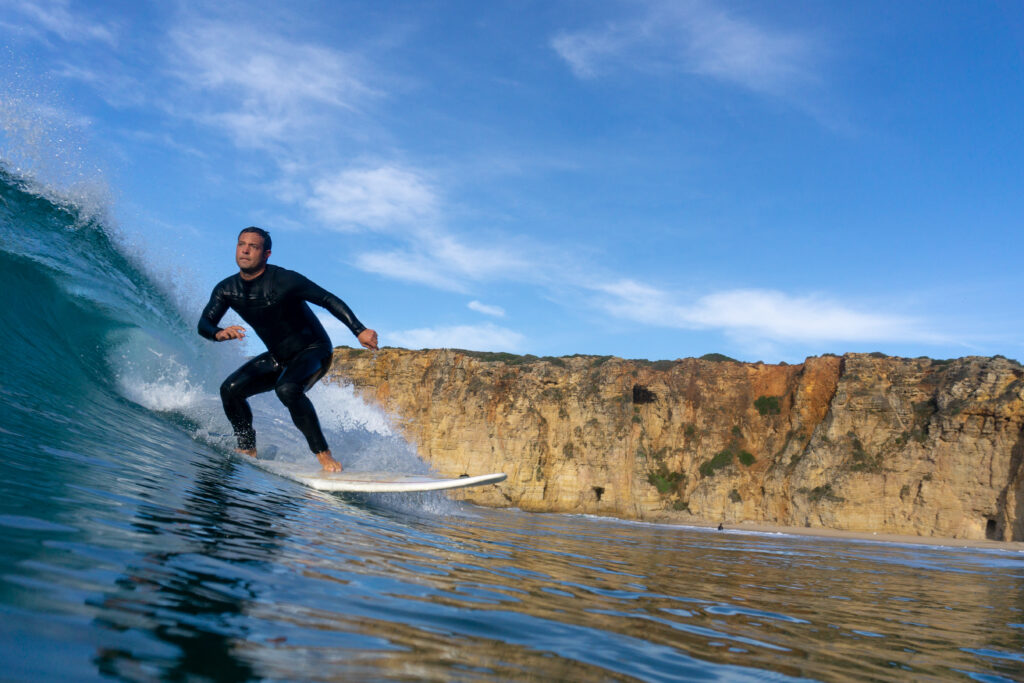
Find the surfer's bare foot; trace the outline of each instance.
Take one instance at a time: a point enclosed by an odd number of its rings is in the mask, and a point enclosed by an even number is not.
[[[240,454],[247,455],[253,458],[257,458],[257,449],[243,449],[235,448],[236,452]]]
[[[342,472],[342,467],[340,463],[332,457],[331,452],[328,450],[316,454],[317,458],[325,471],[330,472]]]

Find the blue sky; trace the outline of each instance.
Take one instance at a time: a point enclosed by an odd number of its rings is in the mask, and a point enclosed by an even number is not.
[[[1024,248],[1024,5],[1018,2],[712,2],[708,1],[384,2],[107,2],[0,0],[2,154],[7,163],[83,197],[101,198],[128,241],[144,252],[155,273],[177,283],[187,306],[200,306],[212,285],[231,272],[237,230],[252,223],[269,229],[276,240],[271,262],[301,271],[346,300],[387,346],[469,348],[549,355],[580,353],[659,359],[722,353],[745,360],[798,362],[808,355],[876,350],[903,356],[1024,355],[1021,254]],[[355,344],[346,329],[331,327],[334,343]]]

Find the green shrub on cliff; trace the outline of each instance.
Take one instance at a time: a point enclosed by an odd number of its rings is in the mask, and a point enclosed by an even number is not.
[[[451,349],[451,351],[488,363],[499,362],[509,365],[520,365],[540,361],[546,362],[559,367],[566,367],[566,362],[564,358],[548,356],[540,357],[530,354],[520,355],[504,352],[475,351],[462,349]]]
[[[698,359],[702,360],[716,362],[740,362],[735,359],[719,353],[709,353],[703,355]]]
[[[738,458],[741,464],[748,467],[756,461],[755,455],[745,450],[736,450],[735,444],[719,452],[710,460],[702,464],[699,469],[702,476],[707,477],[713,476],[719,470],[729,466]]]
[[[674,491],[678,491],[681,485],[685,485],[686,475],[681,472],[671,472],[663,465],[657,470],[652,470],[648,472],[648,482],[657,488],[659,494],[665,495]]]
[[[699,469],[702,476],[707,477],[713,476],[717,470],[724,468],[732,464],[734,457],[734,453],[729,450],[723,450],[718,453],[710,460],[702,464]]]
[[[781,409],[779,399],[781,398],[777,396],[760,396],[754,403],[755,407],[762,416],[780,414]]]
[[[662,360],[652,361],[648,359],[633,359],[631,362],[643,365],[659,371],[664,371],[673,369],[676,365],[678,361],[668,360]]]
[[[459,349],[452,349],[452,351],[485,362],[503,362],[510,365],[520,364],[529,360],[536,360],[536,356],[524,356],[503,352],[496,352],[474,351]]]
[[[831,484],[826,484],[809,490],[805,487],[798,488],[798,493],[805,494],[810,502],[818,502],[822,500],[832,502],[844,502],[845,498],[835,495],[833,492]]]
[[[847,434],[851,439],[851,455],[846,464],[848,471],[859,472],[879,473],[884,470],[880,454],[871,455],[866,452],[861,441],[851,432]]]

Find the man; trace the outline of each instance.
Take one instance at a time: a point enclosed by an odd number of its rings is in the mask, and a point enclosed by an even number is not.
[[[199,321],[198,331],[201,336],[217,342],[245,338],[245,328],[235,325],[220,329],[218,324],[229,307],[249,324],[269,350],[251,360],[226,378],[220,389],[225,412],[237,437],[238,451],[253,457],[257,455],[252,413],[246,398],[274,389],[324,469],[330,472],[340,472],[342,467],[333,457],[325,440],[314,407],[304,393],[327,372],[332,358],[332,347],[329,336],[306,302],[310,302],[325,308],[349,328],[365,348],[377,350],[377,332],[363,326],[343,301],[296,272],[268,264],[272,243],[269,233],[257,227],[246,227],[239,235],[236,247],[236,262],[241,271],[216,285]]]

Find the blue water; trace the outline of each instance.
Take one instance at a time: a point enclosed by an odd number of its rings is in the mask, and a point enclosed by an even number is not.
[[[698,680],[1023,680],[1024,673],[1024,554],[702,530],[480,508],[451,502],[443,494],[344,496],[313,491],[233,458],[215,386],[240,360],[194,336],[192,304],[161,288],[144,261],[130,253],[103,219],[7,174],[0,174],[0,334],[4,360],[0,374],[0,674],[3,680]],[[428,471],[382,416],[341,386],[312,391],[336,453],[347,467]],[[261,441],[286,458],[309,457],[274,397],[255,402]]]

